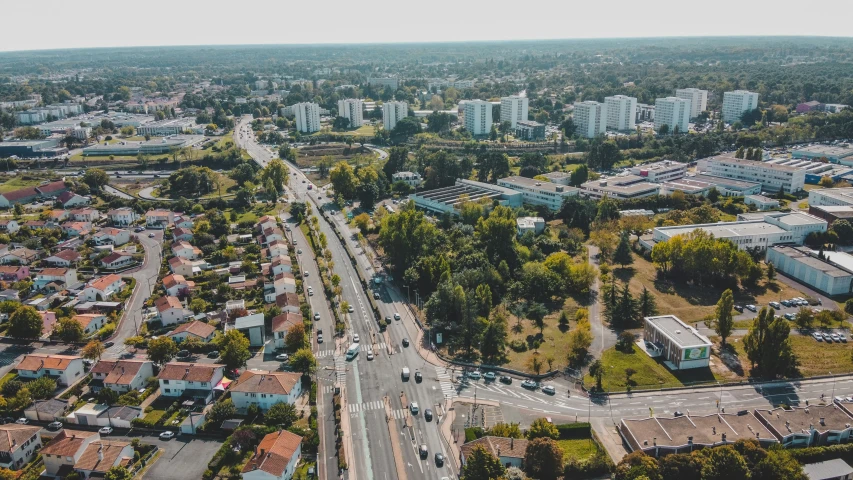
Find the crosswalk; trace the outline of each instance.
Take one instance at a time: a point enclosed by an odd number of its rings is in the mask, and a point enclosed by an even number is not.
[[[369,347],[373,348],[374,353],[377,354],[382,351],[386,349],[386,344],[383,342],[375,345],[375,346],[368,344],[361,344],[360,352],[366,353],[368,351]],[[315,358],[324,358],[336,355],[336,351],[332,349],[333,350],[325,350],[319,351],[315,353]]]
[[[384,413],[384,403],[381,401],[371,401],[367,402],[364,402],[360,404],[350,404],[346,407],[352,418],[356,418],[362,414],[373,411],[378,411]],[[394,419],[404,419],[407,414],[408,410],[404,408],[392,410],[391,415]]]
[[[345,358],[343,355],[336,355],[334,359],[335,368],[337,381],[342,383],[345,382],[346,376],[347,366]]]
[[[447,372],[445,368],[441,367],[434,366],[439,383],[442,391],[443,396],[447,398],[452,398],[458,396],[453,384],[451,374]]]

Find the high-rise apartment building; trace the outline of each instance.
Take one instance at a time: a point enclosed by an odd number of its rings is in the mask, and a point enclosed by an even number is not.
[[[296,128],[299,132],[306,133],[312,133],[320,130],[320,106],[315,103],[302,102],[292,106],[292,110],[295,117]]]
[[[338,101],[338,116],[346,118],[349,120],[349,128],[355,128],[360,127],[363,123],[363,101],[360,99],[346,99]]]
[[[390,131],[394,129],[397,123],[408,115],[408,106],[407,102],[400,102],[395,101],[384,103],[382,107],[383,115],[383,124],[385,129]]]
[[[687,133],[688,129],[691,109],[691,105],[690,100],[676,97],[656,98],[655,107],[655,116],[654,125],[655,131],[659,131],[663,125],[667,125],[668,129],[668,133],[676,133],[676,128],[678,133]]]
[[[744,112],[758,108],[758,93],[751,92],[743,90],[738,90],[730,92],[725,92],[722,107],[722,118],[725,123],[733,123],[739,121]]]
[[[492,103],[481,100],[472,100],[464,103],[464,123],[465,127],[471,134],[476,136],[481,135],[489,135],[492,125]]]
[[[576,132],[581,136],[587,138],[591,138],[606,132],[606,108],[605,104],[594,101],[583,101],[574,104],[573,119],[576,126]]]
[[[684,89],[677,89],[675,97],[683,99],[690,100],[691,104],[690,119],[698,117],[701,112],[707,110],[707,103],[708,91],[695,88],[686,88]]]
[[[529,100],[527,97],[514,95],[515,96],[501,97],[500,114],[501,123],[508,122],[511,124],[511,128],[515,129],[518,121],[528,121],[528,104]]]
[[[634,130],[635,124],[637,98],[622,95],[617,95],[610,97],[605,97],[606,113],[606,128],[614,130],[625,131]]]

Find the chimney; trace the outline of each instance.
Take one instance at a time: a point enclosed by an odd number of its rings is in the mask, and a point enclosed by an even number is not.
[[[514,449],[514,438],[509,439],[511,440],[511,450]]]

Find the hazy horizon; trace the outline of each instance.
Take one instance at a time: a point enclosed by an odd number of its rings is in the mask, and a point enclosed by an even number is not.
[[[792,24],[792,12],[802,10],[802,3],[790,0],[745,2],[732,0],[720,0],[710,9],[694,8],[674,0],[655,0],[642,4],[625,0],[610,0],[605,11],[599,4],[570,5],[564,2],[533,0],[524,3],[520,13],[518,3],[503,1],[488,3],[435,0],[429,4],[402,4],[388,0],[377,0],[369,5],[335,0],[327,0],[321,12],[304,3],[292,4],[263,0],[244,5],[215,0],[202,4],[161,0],[150,0],[141,8],[100,0],[79,0],[70,10],[66,1],[46,0],[41,2],[20,2],[4,6],[4,35],[0,52],[122,47],[250,46],[397,44],[603,39],[711,37],[851,37],[849,26],[844,22],[806,21]],[[844,19],[853,13],[853,3],[840,0],[815,0],[809,4],[809,11]]]

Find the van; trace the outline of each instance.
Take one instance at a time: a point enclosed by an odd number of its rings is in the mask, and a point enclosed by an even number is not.
[[[357,355],[360,348],[359,344],[357,343],[352,343],[348,348],[346,352],[346,358],[347,360],[351,360]]]
[[[408,367],[403,367],[401,376],[403,381],[408,381],[410,377],[410,371]]]

